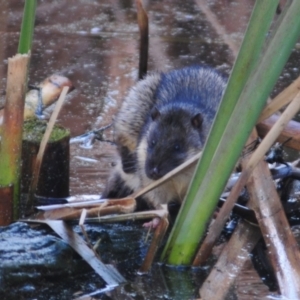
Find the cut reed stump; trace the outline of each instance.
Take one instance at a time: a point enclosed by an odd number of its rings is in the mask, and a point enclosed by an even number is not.
[[[27,79],[27,71],[30,55],[22,55],[18,54],[13,57],[8,59],[8,72],[7,79],[6,100],[3,115],[3,124],[0,132],[1,136],[0,155],[0,186],[5,187],[13,186],[13,197],[4,203],[8,206],[4,209],[7,211],[12,207],[13,211],[12,214],[15,221],[19,217],[20,175],[20,165],[22,141],[22,131],[24,108],[25,95]]]
[[[59,126],[55,126],[47,145],[43,159],[37,185],[35,192],[36,195],[44,197],[65,197],[69,196],[69,143],[70,135],[69,131]],[[29,190],[36,160],[42,138],[46,129],[47,123],[43,121],[33,119],[24,123],[23,143],[22,160],[22,169],[21,192],[27,194]]]
[[[11,200],[13,197],[13,185],[5,187],[0,187],[0,226],[5,226],[13,222],[13,203]]]

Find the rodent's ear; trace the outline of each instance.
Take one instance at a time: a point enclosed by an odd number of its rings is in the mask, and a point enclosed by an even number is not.
[[[192,117],[191,122],[193,126],[193,127],[198,128],[200,128],[203,122],[203,119],[201,114],[199,113],[197,114],[196,115]]]
[[[151,112],[151,116],[152,120],[154,120],[158,118],[161,114],[157,107],[156,106],[152,108]]]

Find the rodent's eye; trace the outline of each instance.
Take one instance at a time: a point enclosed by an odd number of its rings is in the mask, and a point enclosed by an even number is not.
[[[179,144],[175,144],[174,146],[174,150],[177,151],[181,150],[180,149],[180,145]]]
[[[153,148],[156,144],[156,140],[152,139],[154,140],[151,140],[151,145]]]

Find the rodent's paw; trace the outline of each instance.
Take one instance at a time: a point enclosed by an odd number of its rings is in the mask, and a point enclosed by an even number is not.
[[[160,218],[157,217],[153,219],[149,222],[144,223],[143,226],[144,228],[155,229],[157,228],[160,222]]]

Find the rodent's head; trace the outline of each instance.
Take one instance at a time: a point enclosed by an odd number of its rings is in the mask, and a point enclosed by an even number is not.
[[[198,152],[203,146],[205,137],[204,137],[201,129],[203,120],[201,113],[187,108],[188,107],[173,107],[166,109],[159,110],[156,106],[151,110],[151,116],[149,122],[147,123],[146,138],[147,143],[145,167],[146,175],[153,180],[157,180]]]

